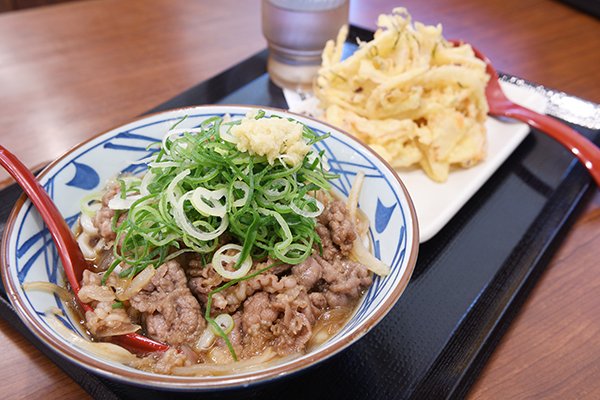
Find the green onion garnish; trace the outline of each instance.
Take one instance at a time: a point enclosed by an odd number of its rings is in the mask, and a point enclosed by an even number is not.
[[[234,268],[238,268],[248,256],[257,261],[268,257],[291,264],[299,264],[310,255],[314,244],[319,244],[314,215],[318,209],[314,200],[307,197],[310,192],[331,189],[328,180],[338,176],[326,171],[322,164],[322,153],[311,152],[305,156],[303,161],[292,166],[277,160],[271,165],[265,157],[238,150],[236,144],[221,138],[220,132],[224,132],[241,121],[224,122],[221,117],[213,117],[203,122],[198,128],[180,129],[181,120],[176,123],[152,158],[147,178],[122,177],[119,181],[122,196],[138,195],[138,199],[132,203],[125,218],[118,224],[122,212],[116,211],[112,224],[117,236],[113,248],[115,260],[106,273],[104,281],[118,264],[126,264],[126,269],[120,272],[121,277],[131,278],[150,265],[156,267],[173,258],[173,251],[192,251],[210,259],[218,246],[220,235],[227,231],[233,241],[241,244],[243,248]],[[305,125],[302,134],[307,144],[313,144],[324,138]],[[255,118],[268,118],[261,112]]]

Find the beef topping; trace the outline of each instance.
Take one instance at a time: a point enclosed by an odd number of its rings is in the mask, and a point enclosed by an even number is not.
[[[101,207],[97,212],[93,220],[94,224],[98,229],[100,236],[106,240],[107,242],[114,241],[116,237],[116,233],[112,229],[112,220],[115,214],[115,211],[109,208],[108,205],[109,201],[115,197],[120,191],[120,186],[117,182],[113,182],[108,185],[105,193],[102,198],[102,203]]]
[[[316,230],[321,240],[322,250],[322,254],[325,259],[330,261],[336,258],[348,256],[352,250],[353,244],[357,236],[353,222],[349,217],[347,208],[344,202],[340,200],[333,200],[326,205],[322,213],[318,218]]]
[[[130,299],[131,306],[142,313],[148,335],[154,339],[172,344],[180,344],[192,341],[205,328],[206,323],[201,314],[200,305],[187,286],[187,280],[183,270],[176,261],[169,261],[158,268],[150,283],[141,291]]]

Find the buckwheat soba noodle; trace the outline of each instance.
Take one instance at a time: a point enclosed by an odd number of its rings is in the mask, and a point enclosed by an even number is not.
[[[332,196],[330,182],[338,176],[329,172],[324,155],[310,147],[324,138],[298,121],[257,113],[237,120],[216,117],[206,120],[197,128],[183,129],[174,124],[147,162],[147,172],[140,176],[126,175],[115,177],[100,194],[84,199],[79,226],[78,242],[90,264],[83,277],[79,298],[94,309],[85,313],[84,325],[92,342],[72,337],[98,353],[114,351],[113,357],[135,368],[162,374],[191,375],[217,375],[234,373],[254,368],[268,362],[302,354],[323,343],[343,326],[372,282],[372,273],[387,275],[388,267],[371,255],[363,243],[369,223],[357,210],[357,200],[363,177],[358,174],[347,202]],[[110,337],[135,332],[171,346],[168,351],[135,356],[110,343]]]

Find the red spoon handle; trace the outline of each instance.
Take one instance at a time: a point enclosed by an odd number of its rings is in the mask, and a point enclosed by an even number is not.
[[[596,183],[600,188],[600,149],[592,142],[579,133],[563,123],[551,117],[541,114],[513,103],[504,113],[505,116],[517,119],[524,122],[537,129],[547,134],[568,148],[581,162],[589,171]]]
[[[160,352],[168,350],[169,346],[163,343],[155,341],[142,335],[135,333],[110,337],[111,342],[137,354],[145,354],[153,352]]]
[[[77,297],[80,287],[79,282],[83,273],[83,267],[87,264],[76,242],[72,237],[72,233],[56,206],[31,172],[19,159],[2,146],[0,144],[0,163],[9,174],[14,178],[24,191],[38,210],[47,226],[50,233],[57,247],[65,272],[68,281]]]

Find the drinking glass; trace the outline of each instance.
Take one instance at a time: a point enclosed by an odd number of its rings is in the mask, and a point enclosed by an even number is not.
[[[267,68],[271,79],[278,86],[296,90],[305,91],[310,90],[314,79],[321,63],[321,54],[327,40],[335,38],[340,28],[348,22],[349,0],[262,0],[262,25],[263,33],[268,43],[269,53]]]

